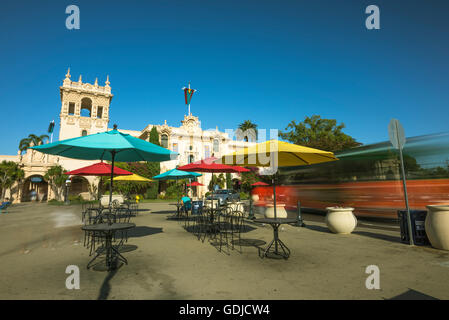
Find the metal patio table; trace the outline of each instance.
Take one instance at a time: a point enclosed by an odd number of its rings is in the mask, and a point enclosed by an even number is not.
[[[179,219],[180,215],[180,208],[184,205],[181,203],[171,203],[169,204],[177,207],[176,215]]]
[[[269,224],[273,227],[274,238],[267,247],[264,251],[262,257],[269,257],[270,252],[276,257],[283,257],[284,259],[288,259],[290,255],[290,251],[288,247],[279,239],[278,229],[281,224],[287,224],[294,223],[298,220],[290,218],[262,218],[258,219],[255,219],[254,222],[259,223]],[[274,246],[274,250],[272,250],[273,244]],[[282,252],[278,250],[281,248]]]
[[[100,224],[95,224],[83,226],[81,229],[88,232],[98,232],[103,234],[105,238],[105,243],[103,249],[98,251],[94,258],[88,263],[87,268],[89,269],[94,261],[104,252],[106,253],[106,266],[108,270],[114,269],[115,267],[114,263],[115,257],[122,261],[126,264],[128,264],[127,260],[118,251],[119,247],[115,248],[112,244],[112,239],[116,231],[122,231],[134,228],[136,225],[133,223],[111,223],[113,224],[105,223],[98,223]]]

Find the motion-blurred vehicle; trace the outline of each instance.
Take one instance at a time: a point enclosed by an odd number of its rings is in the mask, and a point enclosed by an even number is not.
[[[240,201],[240,194],[237,192],[233,190],[224,189],[220,189],[213,192],[213,200],[218,200],[220,205],[226,204],[229,201]],[[207,200],[211,200],[211,195],[207,196]]]
[[[405,203],[399,156],[398,151],[392,147],[389,141],[375,144],[365,145],[340,152],[336,152],[337,161],[307,166],[289,167],[280,168],[280,174],[276,189],[276,201],[285,205],[286,209],[296,210],[298,201],[304,211],[321,213],[326,212],[326,207],[337,206],[353,207],[355,216],[367,216],[398,219],[397,210],[405,210]],[[427,210],[426,205],[449,204],[449,133],[437,134],[408,138],[403,150],[404,158],[409,205],[411,210]],[[263,207],[273,202],[273,187],[255,187],[251,194],[258,195],[259,199],[254,205]]]

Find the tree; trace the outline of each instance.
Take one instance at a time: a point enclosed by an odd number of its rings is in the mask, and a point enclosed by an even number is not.
[[[208,186],[208,190],[211,191],[213,190],[215,185],[218,185],[220,189],[223,189],[225,184],[226,180],[223,174],[224,173],[221,173],[218,175],[213,174],[209,184]]]
[[[35,146],[40,145],[44,143],[44,141],[49,139],[49,136],[44,134],[45,135],[36,136],[38,135],[33,134],[29,134],[28,138],[21,139],[19,143],[19,148],[20,154],[21,154],[33,145]]]
[[[245,172],[241,173],[241,186],[240,186],[242,191],[248,193],[251,191],[252,187],[251,185],[256,182],[260,181],[260,180],[256,172],[257,169],[252,167],[250,172]]]
[[[304,121],[299,123],[295,121],[291,121],[286,128],[287,132],[280,132],[280,137],[296,144],[303,146],[334,152],[362,145],[350,136],[342,132],[342,129],[346,126],[342,123],[338,125],[336,119],[323,119],[318,115],[314,115],[311,117],[306,117]]]
[[[232,182],[231,173],[226,173],[226,188],[229,189],[233,189],[233,185]]]
[[[159,137],[159,135],[155,126],[154,125],[150,131],[149,140],[149,142],[157,145],[160,146]]]
[[[242,132],[244,140],[247,142],[249,141],[248,137],[251,137],[253,141],[257,140],[257,125],[253,123],[250,120],[246,120],[238,126],[238,130],[239,128]]]
[[[55,194],[57,200],[60,201],[62,200],[62,190],[68,177],[68,176],[63,173],[67,171],[61,166],[59,165],[54,165],[48,169],[44,177],[49,183],[51,186]]]
[[[149,189],[146,194],[151,198],[156,198],[159,193],[159,181],[154,181],[156,182],[152,183]],[[160,174],[160,163],[158,162],[153,162],[148,164],[147,168],[151,173],[152,174],[150,178],[159,174]],[[155,126],[153,126],[150,132],[150,136],[149,141],[150,142],[159,146],[160,146],[159,139],[159,135]]]
[[[24,177],[24,172],[17,163],[10,161],[3,161],[0,165],[0,177],[1,197],[2,201],[4,201],[6,190],[11,188],[16,181],[18,181]]]

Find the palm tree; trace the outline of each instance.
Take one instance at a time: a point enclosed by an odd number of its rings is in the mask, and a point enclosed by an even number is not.
[[[257,124],[252,123],[250,120],[245,120],[244,122],[240,124],[238,128],[242,131],[243,137],[246,142],[250,141],[249,140],[248,137],[251,137],[254,142],[257,138]]]
[[[44,134],[45,135],[36,136],[38,135],[33,134],[29,134],[28,138],[23,138],[25,139],[20,140],[19,144],[19,148],[20,154],[21,154],[33,145],[35,146],[40,145],[44,143],[44,141],[49,139],[49,136]]]
[[[29,138],[25,138],[21,140],[20,139],[19,146],[20,155],[28,149],[31,145],[31,140]]]
[[[31,133],[28,137],[33,143],[36,146],[40,145],[44,143],[44,141],[49,139],[49,136],[44,134],[39,136],[32,134]]]

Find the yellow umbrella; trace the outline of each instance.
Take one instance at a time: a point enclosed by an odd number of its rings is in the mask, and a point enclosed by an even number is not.
[[[272,171],[267,173],[275,175],[278,167],[307,165],[338,160],[332,152],[324,151],[316,149],[297,145],[277,140],[269,140],[243,149],[227,155],[215,161],[229,165],[235,165],[251,167],[269,167]],[[276,197],[275,180],[273,175],[274,211],[275,220],[276,218]]]
[[[219,162],[230,165],[236,165],[254,167],[275,167],[309,165],[318,163],[338,160],[332,152],[324,151],[317,149],[302,146],[276,140],[270,140],[265,142],[259,143],[235,152],[224,156],[216,162]]]
[[[278,232],[278,228],[281,222],[277,217],[276,208],[276,189],[274,175],[278,172],[277,167],[309,165],[318,163],[338,160],[333,153],[312,148],[305,147],[276,140],[271,140],[260,143],[254,145],[224,156],[216,161],[230,165],[234,165],[254,167],[269,167],[271,170],[265,174],[272,174],[273,189],[274,219],[270,223],[273,228],[274,238],[264,251],[265,257],[274,245],[274,254],[282,256],[286,259],[290,256],[290,251],[283,242],[279,239]],[[282,248],[283,254],[277,249]]]
[[[114,181],[134,181],[149,182],[153,181],[153,180],[140,176],[136,174],[131,174],[133,175],[122,176],[118,176],[113,178]]]

